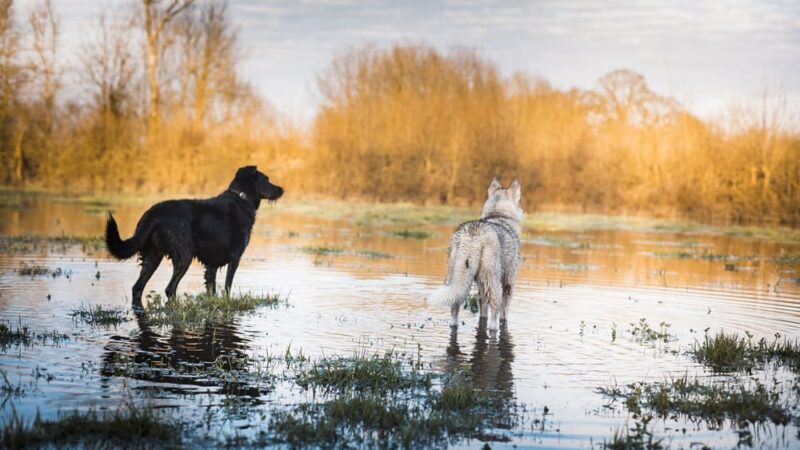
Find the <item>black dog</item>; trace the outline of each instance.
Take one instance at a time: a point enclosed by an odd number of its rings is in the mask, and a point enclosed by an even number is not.
[[[216,197],[203,200],[170,200],[153,205],[139,220],[133,237],[123,241],[120,237],[117,224],[110,212],[106,226],[105,237],[107,250],[117,259],[124,260],[138,253],[141,259],[142,268],[138,279],[132,288],[133,303],[139,305],[146,284],[156,270],[165,255],[172,259],[173,273],[165,291],[168,298],[174,297],[179,283],[195,257],[205,266],[205,283],[209,293],[215,293],[217,268],[228,265],[225,287],[226,293],[230,291],[231,285],[241,257],[248,244],[256,213],[262,199],[273,201],[281,197],[284,192],[283,188],[269,182],[269,178],[254,166],[239,168],[226,191]]]

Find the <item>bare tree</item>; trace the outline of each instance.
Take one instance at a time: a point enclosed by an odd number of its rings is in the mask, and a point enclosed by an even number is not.
[[[167,46],[165,38],[168,27],[173,20],[193,4],[195,0],[169,0],[167,7],[162,7],[160,0],[142,0],[143,12],[143,24],[146,43],[146,61],[149,102],[148,106],[149,128],[152,132],[160,127],[162,95],[159,77],[162,61],[162,57]]]
[[[0,155],[3,165],[9,168],[12,175],[11,179],[17,183],[22,183],[24,158],[22,145],[27,128],[24,119],[18,110],[20,94],[28,80],[28,72],[26,66],[21,60],[21,49],[22,33],[16,23],[13,0],[0,0]]]
[[[32,32],[34,56],[35,65],[33,64],[32,75],[39,88],[39,98],[44,107],[44,126],[46,134],[51,134],[54,120],[56,96],[61,86],[60,75],[57,66],[57,44],[59,32],[59,20],[54,11],[51,0],[44,0],[32,9],[29,16],[29,22]]]
[[[227,0],[211,0],[205,2],[196,9],[196,14],[185,14],[176,26],[180,50],[179,57],[181,61],[179,94],[180,102],[190,112],[195,126],[199,126],[207,120],[210,112],[218,101],[238,96],[240,89],[236,73],[239,57],[237,46],[238,33],[230,24],[227,11],[228,5]]]
[[[129,24],[120,22],[109,22],[105,14],[101,14],[96,29],[96,33],[92,40],[84,43],[81,59],[81,75],[84,81],[91,87],[94,100],[97,109],[118,118],[129,112],[135,72],[135,62],[132,56],[129,45],[125,38]]]

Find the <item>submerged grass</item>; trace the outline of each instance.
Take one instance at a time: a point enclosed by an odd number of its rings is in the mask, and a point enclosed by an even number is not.
[[[371,250],[365,250],[345,251],[344,249],[336,247],[320,246],[306,246],[301,248],[301,251],[318,256],[341,255],[348,254],[376,259],[381,259],[392,258],[392,255],[382,252]]]
[[[180,445],[180,425],[165,415],[157,415],[152,408],[138,408],[131,405],[127,405],[121,409],[111,412],[98,412],[92,409],[86,412],[72,412],[61,416],[54,420],[43,420],[37,415],[33,421],[28,423],[14,413],[3,425],[0,431],[0,447],[6,448],[57,447],[69,446],[95,448],[148,448]]]
[[[790,406],[782,400],[780,392],[775,389],[769,389],[760,382],[745,383],[737,381],[717,382],[695,378],[691,379],[687,375],[661,382],[635,383],[622,387],[615,386],[600,388],[598,392],[614,400],[621,399],[628,410],[636,414],[653,414],[662,417],[684,416],[691,420],[703,420],[711,427],[721,427],[728,419],[733,424],[743,428],[751,424],[770,422],[783,425],[788,424],[792,417]]]
[[[796,373],[800,373],[800,341],[781,340],[780,335],[776,334],[774,340],[768,341],[765,337],[753,343],[752,336],[748,333],[744,337],[734,333],[727,333],[721,331],[712,337],[706,335],[704,341],[694,343],[690,352],[697,361],[707,366],[716,372],[750,371],[767,363],[772,362],[785,366]]]
[[[55,331],[51,331],[33,332],[27,325],[18,324],[16,328],[6,323],[0,322],[0,350],[4,351],[13,346],[17,346],[28,347],[36,343],[44,344],[49,342],[54,344],[58,344],[70,338],[66,335]]]
[[[55,278],[62,276],[69,278],[71,277],[71,271],[66,271],[61,268],[51,269],[45,266],[34,264],[29,264],[22,262],[17,270],[18,275],[35,277],[40,276],[51,276]]]
[[[286,302],[287,298],[282,298],[277,294],[264,294],[242,293],[226,295],[214,295],[205,293],[195,295],[185,294],[181,296],[166,300],[158,294],[147,296],[148,301],[145,310],[145,317],[148,324],[155,326],[163,326],[170,325],[185,328],[193,328],[208,323],[226,323],[231,321],[236,315],[253,311],[259,307],[268,306],[275,306],[282,302]]]
[[[390,235],[396,237],[406,239],[415,239],[422,240],[430,238],[433,234],[430,232],[422,230],[410,229],[401,229],[399,230],[393,230],[389,232]]]
[[[65,252],[73,248],[80,248],[83,253],[89,253],[96,252],[103,249],[105,244],[103,238],[99,236],[72,236],[68,235],[52,236],[26,235],[20,235],[18,236],[0,236],[0,253],[13,254],[28,254],[48,251],[55,252]]]
[[[387,394],[378,390],[349,390],[324,403],[305,403],[273,415],[269,421],[273,443],[288,444],[293,447],[349,448],[353,447],[380,448],[398,448],[440,447],[467,438],[479,438],[484,441],[507,441],[509,437],[490,433],[497,428],[510,428],[508,422],[518,419],[519,407],[515,402],[501,398],[495,393],[476,388],[472,378],[462,372],[445,381],[441,387],[433,388],[425,386],[420,390],[413,390],[402,396]]]
[[[353,391],[386,392],[413,389],[430,389],[433,375],[419,371],[417,363],[402,360],[399,356],[391,352],[381,355],[367,356],[363,354],[350,357],[339,357],[323,358],[308,365],[305,369],[298,372],[295,378],[296,384],[304,388],[320,389],[326,391],[344,392]]]
[[[654,328],[649,324],[645,318],[641,318],[638,323],[631,323],[629,331],[634,341],[643,344],[667,343],[676,340],[676,336],[670,332],[671,325],[665,322],[659,323],[658,328]]]
[[[97,305],[93,307],[82,304],[80,307],[74,310],[69,314],[75,322],[81,321],[92,326],[115,327],[124,322],[129,320],[128,314],[126,308]]]

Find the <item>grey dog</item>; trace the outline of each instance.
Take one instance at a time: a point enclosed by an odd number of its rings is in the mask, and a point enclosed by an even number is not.
[[[491,308],[491,315],[488,322],[488,330],[498,330],[499,322],[507,320],[508,308],[513,292],[520,260],[520,236],[523,211],[520,205],[521,195],[520,183],[516,178],[509,188],[503,188],[495,176],[488,187],[488,197],[484,205],[480,219],[463,223],[456,230],[451,238],[448,253],[448,274],[444,285],[431,294],[429,301],[450,306],[452,314],[451,326],[457,327],[459,310],[468,297],[473,280],[477,283],[480,297],[480,318],[485,320]]]

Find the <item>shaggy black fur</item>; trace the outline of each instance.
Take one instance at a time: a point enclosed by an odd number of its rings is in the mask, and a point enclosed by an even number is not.
[[[172,260],[173,274],[166,288],[166,295],[171,298],[175,296],[178,284],[188,269],[193,258],[197,258],[205,267],[205,284],[210,293],[214,293],[216,289],[216,273],[219,267],[228,265],[225,287],[226,292],[230,291],[231,285],[241,257],[249,241],[257,210],[263,198],[274,202],[285,193],[282,187],[270,183],[269,178],[254,166],[239,168],[226,191],[216,197],[202,200],[170,200],[153,205],[139,220],[134,234],[130,239],[122,240],[114,217],[109,213],[105,234],[106,247],[113,256],[121,260],[127,259],[138,253],[141,260],[141,271],[132,291],[134,305],[140,305],[144,287],[166,255]]]

